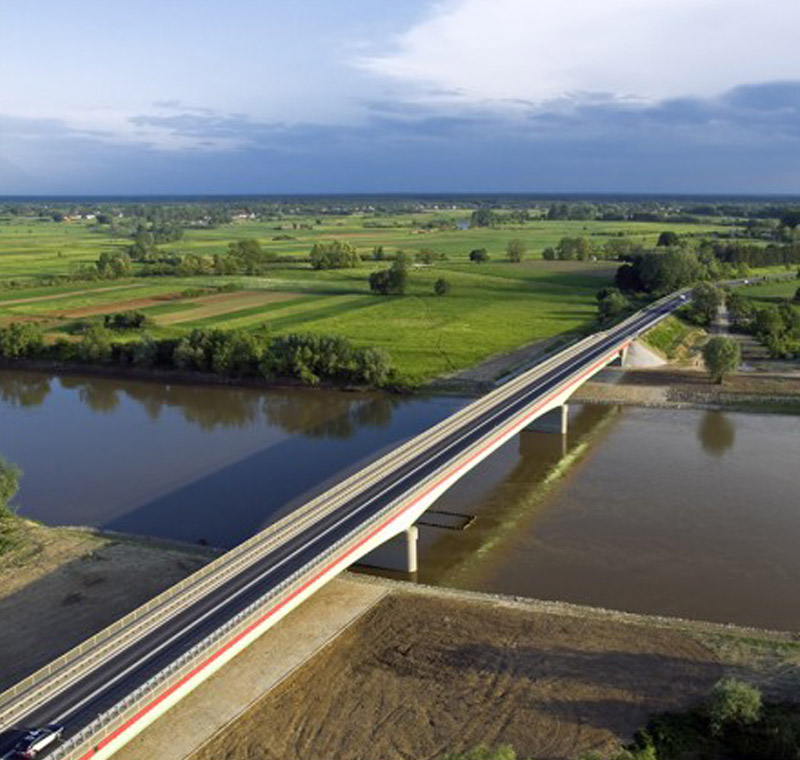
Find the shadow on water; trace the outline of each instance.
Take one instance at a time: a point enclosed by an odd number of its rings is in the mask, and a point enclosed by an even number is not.
[[[3,416],[2,452],[26,472],[20,497],[25,515],[54,524],[88,524],[117,530],[228,547],[246,538],[324,484],[342,478],[355,467],[441,420],[464,403],[464,399],[407,398],[374,393],[168,384],[105,377],[2,371],[0,375],[0,412]],[[33,417],[27,409],[39,405]]]
[[[736,430],[735,423],[730,417],[719,411],[707,411],[701,420],[697,429],[697,437],[704,451],[710,455],[720,457],[734,447],[736,436]]]
[[[569,436],[528,431],[523,431],[517,438],[517,453],[506,449],[504,457],[514,461],[510,469],[503,469],[501,462],[490,458],[456,484],[433,508],[458,510],[459,503],[465,502],[476,516],[475,522],[465,531],[447,532],[432,529],[433,540],[425,543],[419,576],[421,582],[472,588],[480,585],[479,577],[504,560],[506,546],[527,530],[537,517],[541,506],[560,480],[578,464],[590,446],[594,446],[619,416],[619,406],[581,406],[571,417]],[[477,484],[482,484],[482,490],[476,496]],[[503,457],[502,449],[493,457]]]

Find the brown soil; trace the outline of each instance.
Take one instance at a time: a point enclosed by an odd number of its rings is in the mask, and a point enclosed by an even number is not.
[[[161,324],[172,324],[220,315],[251,307],[292,300],[300,296],[300,293],[265,291],[237,291],[239,292],[221,294],[207,297],[192,299],[194,307],[185,311],[161,315],[156,320]]]
[[[655,711],[684,708],[707,693],[724,671],[711,650],[680,630],[620,622],[616,620],[537,612],[490,603],[428,597],[400,592],[385,599],[340,638],[192,756],[192,760],[288,760],[323,757],[350,760],[426,759],[481,743],[512,743],[520,757],[573,759],[590,749],[607,750],[627,738]]]
[[[167,301],[176,300],[180,298],[180,294],[166,293],[159,296],[146,297],[135,299],[129,299],[121,301],[116,301],[57,312],[58,316],[69,318],[94,316],[102,314],[133,310],[159,305]]]
[[[14,530],[15,548],[0,556],[0,620],[5,621],[0,627],[0,691],[6,688],[71,648],[195,570],[207,561],[209,555],[151,542],[118,541],[79,529],[49,528],[19,519]]]

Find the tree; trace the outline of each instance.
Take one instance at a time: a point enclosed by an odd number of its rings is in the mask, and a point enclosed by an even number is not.
[[[449,281],[444,278],[438,278],[434,284],[434,291],[435,295],[439,296],[443,296],[449,293],[451,288]]]
[[[725,375],[737,369],[739,365],[741,357],[739,345],[734,339],[722,336],[717,336],[712,338],[702,347],[702,355],[705,366],[716,383],[721,384]]]
[[[800,224],[800,208],[793,209],[787,209],[782,212],[780,218],[780,224],[793,230]]]
[[[405,293],[408,279],[407,266],[404,258],[397,258],[389,269],[376,271],[370,274],[369,279],[370,290],[375,293],[382,295],[401,295]]]
[[[793,300],[796,303],[800,303],[800,288],[798,288],[795,293]]]
[[[488,261],[490,257],[486,248],[481,248],[477,249],[473,249],[469,254],[469,258],[471,262],[478,263],[482,263]]]
[[[500,216],[492,210],[487,208],[481,208],[474,211],[471,216],[470,223],[470,227],[497,227],[501,220]]]
[[[277,257],[274,253],[262,251],[260,243],[257,239],[248,238],[232,242],[228,246],[230,258],[236,262],[236,269],[250,275],[258,274],[262,267],[266,264],[277,259]]]
[[[526,246],[523,240],[516,238],[508,241],[506,249],[509,261],[516,263],[521,262],[526,252]]]
[[[709,325],[716,319],[719,309],[725,301],[725,296],[722,289],[708,283],[699,283],[694,289],[692,295],[692,302],[691,309],[693,317],[698,324],[705,325]]]
[[[740,727],[754,724],[760,719],[762,711],[762,699],[761,692],[756,688],[744,682],[731,678],[719,681],[712,690],[709,707],[709,716],[713,733],[718,735],[723,733],[726,727],[733,726]]]
[[[312,267],[318,270],[344,268],[352,268],[357,267],[361,259],[356,249],[351,243],[344,241],[331,241],[333,242],[317,243],[311,249],[310,256]]]
[[[559,260],[587,260],[595,254],[595,247],[593,241],[584,235],[577,237],[564,237],[560,240],[555,249],[555,258]]]
[[[104,327],[96,323],[91,323],[77,346],[77,354],[79,359],[88,363],[106,363],[111,359],[112,353],[112,348],[110,332]]]
[[[658,247],[668,247],[678,245],[680,244],[680,238],[678,234],[673,231],[664,231],[659,236],[657,244]]]
[[[747,331],[751,326],[754,316],[754,308],[751,302],[739,293],[735,292],[731,292],[726,297],[726,306],[731,324],[737,330]]]
[[[616,288],[606,288],[597,294],[599,317],[604,320],[611,319],[619,315],[629,308],[630,304],[627,298]]]
[[[391,362],[388,354],[383,350],[379,348],[367,348],[356,352],[355,358],[359,379],[371,386],[378,387],[385,385],[391,375]]]
[[[0,327],[0,356],[13,359],[36,356],[43,346],[43,338],[41,329],[36,325],[29,323],[18,323],[14,322],[5,327]]]

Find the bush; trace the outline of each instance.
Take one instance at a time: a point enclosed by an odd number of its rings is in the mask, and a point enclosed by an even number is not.
[[[509,261],[516,263],[521,262],[526,252],[526,246],[523,240],[516,238],[509,241],[506,249]]]
[[[470,261],[477,263],[482,263],[488,261],[490,257],[486,248],[480,248],[478,249],[474,249],[470,252],[469,257]]]
[[[16,466],[7,462],[1,455],[0,458],[0,517],[7,515],[10,510],[10,502],[18,491],[21,474],[21,470]]]
[[[12,520],[13,510],[10,504],[18,489],[22,470],[8,462],[0,455],[0,555],[13,545],[13,524]]]
[[[462,753],[448,753],[441,760],[516,760],[516,753],[510,745],[501,745],[494,749],[482,744],[472,749]]]
[[[440,296],[444,296],[450,292],[451,288],[449,281],[444,278],[438,278],[434,284],[434,291],[435,295]]]
[[[389,269],[376,271],[370,274],[368,281],[372,292],[383,295],[387,295],[391,294],[400,295],[404,294],[407,286],[408,277],[406,264],[404,258],[398,258]]]
[[[138,311],[128,311],[119,313],[109,314],[105,315],[104,320],[104,326],[109,329],[114,330],[141,329],[152,324],[152,322],[148,316],[142,312]]]
[[[356,267],[360,261],[360,257],[353,245],[348,242],[338,241],[324,243],[315,243],[310,252],[310,260],[313,268],[318,270]]]
[[[0,327],[0,356],[11,359],[33,357],[40,353],[43,346],[43,339],[41,329],[31,323],[12,323],[5,327]]]
[[[748,726],[756,723],[760,719],[762,711],[762,696],[758,689],[744,682],[733,679],[724,679],[717,683],[712,691],[709,706],[709,715],[711,727],[714,734],[719,735],[731,726],[736,727]]]
[[[88,363],[106,363],[110,361],[112,354],[112,346],[110,333],[107,329],[98,324],[91,324],[85,332],[81,340],[77,345],[76,350],[78,360]]]

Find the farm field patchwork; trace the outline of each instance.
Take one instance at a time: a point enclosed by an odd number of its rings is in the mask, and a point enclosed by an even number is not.
[[[437,218],[467,225],[471,211],[464,209],[431,214],[410,214],[387,217],[343,216],[326,216],[320,219],[298,216],[288,220],[236,222],[214,228],[186,229],[182,240],[160,246],[164,251],[209,256],[226,253],[230,242],[250,238],[258,239],[263,249],[284,257],[306,257],[314,243],[325,240],[346,240],[354,245],[363,256],[370,256],[375,247],[382,246],[387,254],[402,250],[412,254],[426,248],[445,254],[452,260],[466,260],[471,249],[486,248],[493,259],[504,259],[507,242],[515,237],[524,241],[529,259],[541,258],[543,249],[556,245],[562,237],[587,235],[599,245],[610,239],[621,237],[652,247],[665,227],[681,234],[696,236],[728,232],[731,228],[720,223],[699,224],[639,222],[569,221],[533,220],[517,227],[428,230],[417,226]],[[130,237],[111,234],[110,229],[82,221],[56,223],[48,219],[13,220],[3,217],[0,221],[0,279],[15,278],[29,279],[49,275],[65,275],[96,261],[100,254],[123,250],[132,243]]]
[[[0,300],[0,323],[22,318],[42,320],[50,340],[66,334],[71,323],[80,318],[99,319],[105,314],[137,308],[154,320],[153,334],[159,337],[179,337],[194,328],[254,329],[266,327],[273,335],[299,331],[347,336],[356,346],[381,346],[387,350],[404,379],[415,384],[439,374],[464,368],[491,355],[507,351],[533,341],[588,327],[596,315],[595,292],[611,281],[617,264],[604,262],[556,262],[530,261],[517,264],[501,262],[482,265],[454,262],[439,266],[411,268],[409,292],[404,296],[376,296],[369,291],[367,277],[377,263],[348,270],[320,271],[297,267],[276,268],[266,277],[158,278],[117,282],[118,290],[86,287],[86,283],[74,283],[72,291],[60,285],[55,299],[30,301],[48,289],[14,290],[12,299]],[[453,288],[446,297],[432,294],[435,280],[444,276]],[[222,293],[202,293],[203,288],[213,288],[230,282],[241,289]],[[119,333],[122,340],[136,339],[138,331]]]

